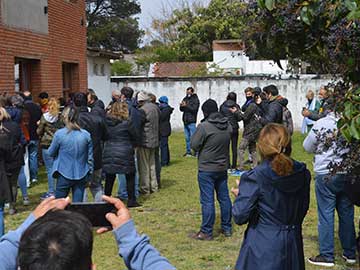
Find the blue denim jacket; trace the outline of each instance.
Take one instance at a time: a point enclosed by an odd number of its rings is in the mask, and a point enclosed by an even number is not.
[[[69,133],[67,127],[60,129],[55,133],[51,144],[48,150],[48,154],[54,158],[54,161],[52,171],[53,176],[56,177],[60,174],[64,177],[71,180],[81,180],[88,174],[93,172],[93,148],[90,134],[85,129],[70,131]]]

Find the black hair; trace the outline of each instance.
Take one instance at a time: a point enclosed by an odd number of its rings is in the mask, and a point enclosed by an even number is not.
[[[37,96],[41,99],[49,98],[49,96],[47,92],[42,92]]]
[[[87,106],[87,97],[85,93],[81,92],[76,92],[78,93],[75,93],[73,97],[73,101],[75,105],[76,106],[78,107]]]
[[[194,93],[194,88],[193,87],[189,87],[185,90],[191,90],[192,93]]]
[[[124,95],[126,99],[131,99],[134,93],[134,90],[130,87],[129,87],[126,86],[122,88],[120,92],[121,92],[122,95]]]
[[[23,234],[20,241],[18,256],[18,264],[21,270],[49,270],[90,270],[92,266],[92,262],[91,258],[92,254],[93,237],[91,224],[86,217],[80,214],[63,210],[57,210],[55,211],[50,211],[35,221]]]
[[[227,100],[231,100],[235,102],[237,101],[237,94],[234,92],[229,92],[227,96]]]
[[[265,87],[264,86],[263,90],[265,93],[270,94],[271,92],[272,96],[276,96],[279,95],[279,92],[276,86],[274,85],[269,85]]]
[[[98,99],[98,98],[94,90],[90,88],[89,88],[87,92],[87,95],[90,95],[91,99],[92,100],[97,101]]]

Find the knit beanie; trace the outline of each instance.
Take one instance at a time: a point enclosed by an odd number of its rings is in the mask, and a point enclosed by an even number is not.
[[[161,103],[165,103],[168,104],[168,97],[166,96],[162,96],[159,98],[159,102]]]

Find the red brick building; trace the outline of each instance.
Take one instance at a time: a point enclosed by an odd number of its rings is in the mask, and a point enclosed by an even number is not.
[[[6,92],[11,93],[18,91],[30,90],[35,98],[41,91],[46,91],[53,97],[67,96],[68,93],[87,89],[86,39],[86,17],[84,0],[0,0],[0,93]]]

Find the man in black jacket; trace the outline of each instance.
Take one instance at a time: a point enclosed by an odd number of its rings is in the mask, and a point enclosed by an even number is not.
[[[266,95],[267,100],[266,101],[262,101],[261,97],[257,98],[256,102],[259,106],[263,112],[263,116],[259,119],[262,125],[264,126],[269,123],[277,123],[282,124],[283,122],[283,107],[279,102],[277,99],[279,92],[276,86],[274,85],[269,85],[263,88],[263,90]]]
[[[190,140],[196,129],[197,115],[200,103],[198,98],[196,94],[194,92],[194,88],[189,86],[186,90],[186,95],[180,104],[180,109],[183,113],[184,131],[185,135],[186,147],[186,152],[183,156],[192,156],[190,144]]]
[[[219,201],[221,212],[221,232],[227,237],[231,236],[232,232],[231,217],[231,211],[232,207],[227,184],[227,170],[229,162],[229,147],[232,128],[228,121],[228,119],[218,112],[218,108],[216,102],[209,98],[202,106],[202,110],[204,114],[204,118],[201,123],[197,128],[191,140],[191,148],[198,153],[198,180],[200,191],[200,199],[202,211],[202,222],[200,231],[189,237],[198,240],[211,240],[213,237],[213,227],[215,220],[215,216],[214,191],[216,191],[218,201]]]
[[[85,93],[78,92],[74,94],[74,104],[79,110],[79,119],[78,121],[81,128],[86,130],[90,133],[93,145],[94,171],[91,177],[90,182],[90,190],[92,194],[95,201],[100,203],[102,200],[103,190],[101,182],[102,156],[102,142],[107,140],[108,134],[106,125],[103,119],[99,116],[95,114],[89,112],[87,105],[87,97]],[[83,198],[85,199],[86,192]]]
[[[99,100],[94,90],[92,89],[88,89],[87,96],[87,102],[88,106],[91,110],[91,113],[95,114],[99,116],[104,119],[106,116],[105,106],[102,100]]]
[[[161,162],[161,166],[168,166],[170,162],[170,153],[168,143],[168,139],[171,134],[171,129],[170,118],[172,113],[174,109],[168,104],[168,100],[167,96],[162,96],[159,98],[160,120],[160,144]]]

